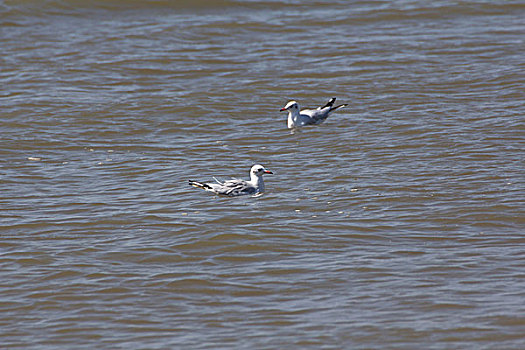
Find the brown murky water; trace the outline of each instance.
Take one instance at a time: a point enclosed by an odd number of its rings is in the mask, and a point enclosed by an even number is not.
[[[521,1],[193,1],[95,1],[88,5],[78,0],[26,1],[0,1],[0,112],[1,116],[0,181],[0,342],[2,349],[242,349],[523,349],[525,345],[525,204],[524,179],[525,113],[524,78],[525,4]],[[257,198],[219,198],[186,185],[188,179],[244,177],[253,163],[261,163],[276,174],[266,177],[266,194]],[[350,105],[319,126],[290,133],[280,109],[290,98],[315,107],[334,97]]]

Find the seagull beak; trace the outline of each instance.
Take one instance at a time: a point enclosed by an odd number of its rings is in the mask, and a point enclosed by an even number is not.
[[[286,111],[286,108],[281,108],[280,111],[283,112],[281,111]]]
[[[264,170],[264,173],[267,174],[273,174],[273,172],[266,170]]]

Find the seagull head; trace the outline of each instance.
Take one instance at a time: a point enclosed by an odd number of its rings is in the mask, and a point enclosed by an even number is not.
[[[250,173],[258,177],[263,175],[264,174],[273,174],[273,172],[267,170],[261,165],[257,164],[252,166]]]
[[[282,112],[287,110],[291,112],[295,111],[299,111],[299,107],[297,102],[292,100],[293,101],[289,101],[284,107],[279,110]]]

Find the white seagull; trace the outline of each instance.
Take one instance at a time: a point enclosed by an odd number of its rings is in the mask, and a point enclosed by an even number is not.
[[[245,195],[255,195],[264,192],[265,188],[263,178],[263,174],[273,174],[272,172],[265,169],[262,165],[256,164],[251,167],[250,174],[250,180],[246,181],[241,179],[233,179],[222,182],[214,178],[217,183],[205,183],[189,180],[189,185],[220,195],[232,196],[230,197]]]
[[[342,104],[338,106],[333,107],[336,98],[331,98],[324,106],[313,109],[304,109],[300,111],[299,104],[295,101],[290,101],[284,106],[286,107],[280,109],[280,112],[288,110],[288,128],[301,127],[307,125],[314,125],[322,123],[332,112],[344,107],[348,104]]]

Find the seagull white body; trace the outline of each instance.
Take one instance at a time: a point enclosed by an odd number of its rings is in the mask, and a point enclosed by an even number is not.
[[[273,174],[272,172],[265,169],[262,165],[257,164],[252,166],[250,172],[250,180],[233,179],[222,182],[215,179],[217,183],[205,183],[189,180],[189,185],[209,191],[219,195],[231,196],[252,195],[256,195],[265,191],[263,176],[263,174]]]
[[[331,98],[328,103],[321,107],[314,109],[306,109],[300,110],[298,103],[295,101],[290,101],[284,106],[286,107],[280,109],[280,111],[288,111],[288,121],[287,119],[288,128],[292,128],[301,127],[307,125],[314,125],[319,124],[326,120],[330,114],[334,111],[347,106],[347,104],[343,104],[335,107],[332,106],[337,98]]]

